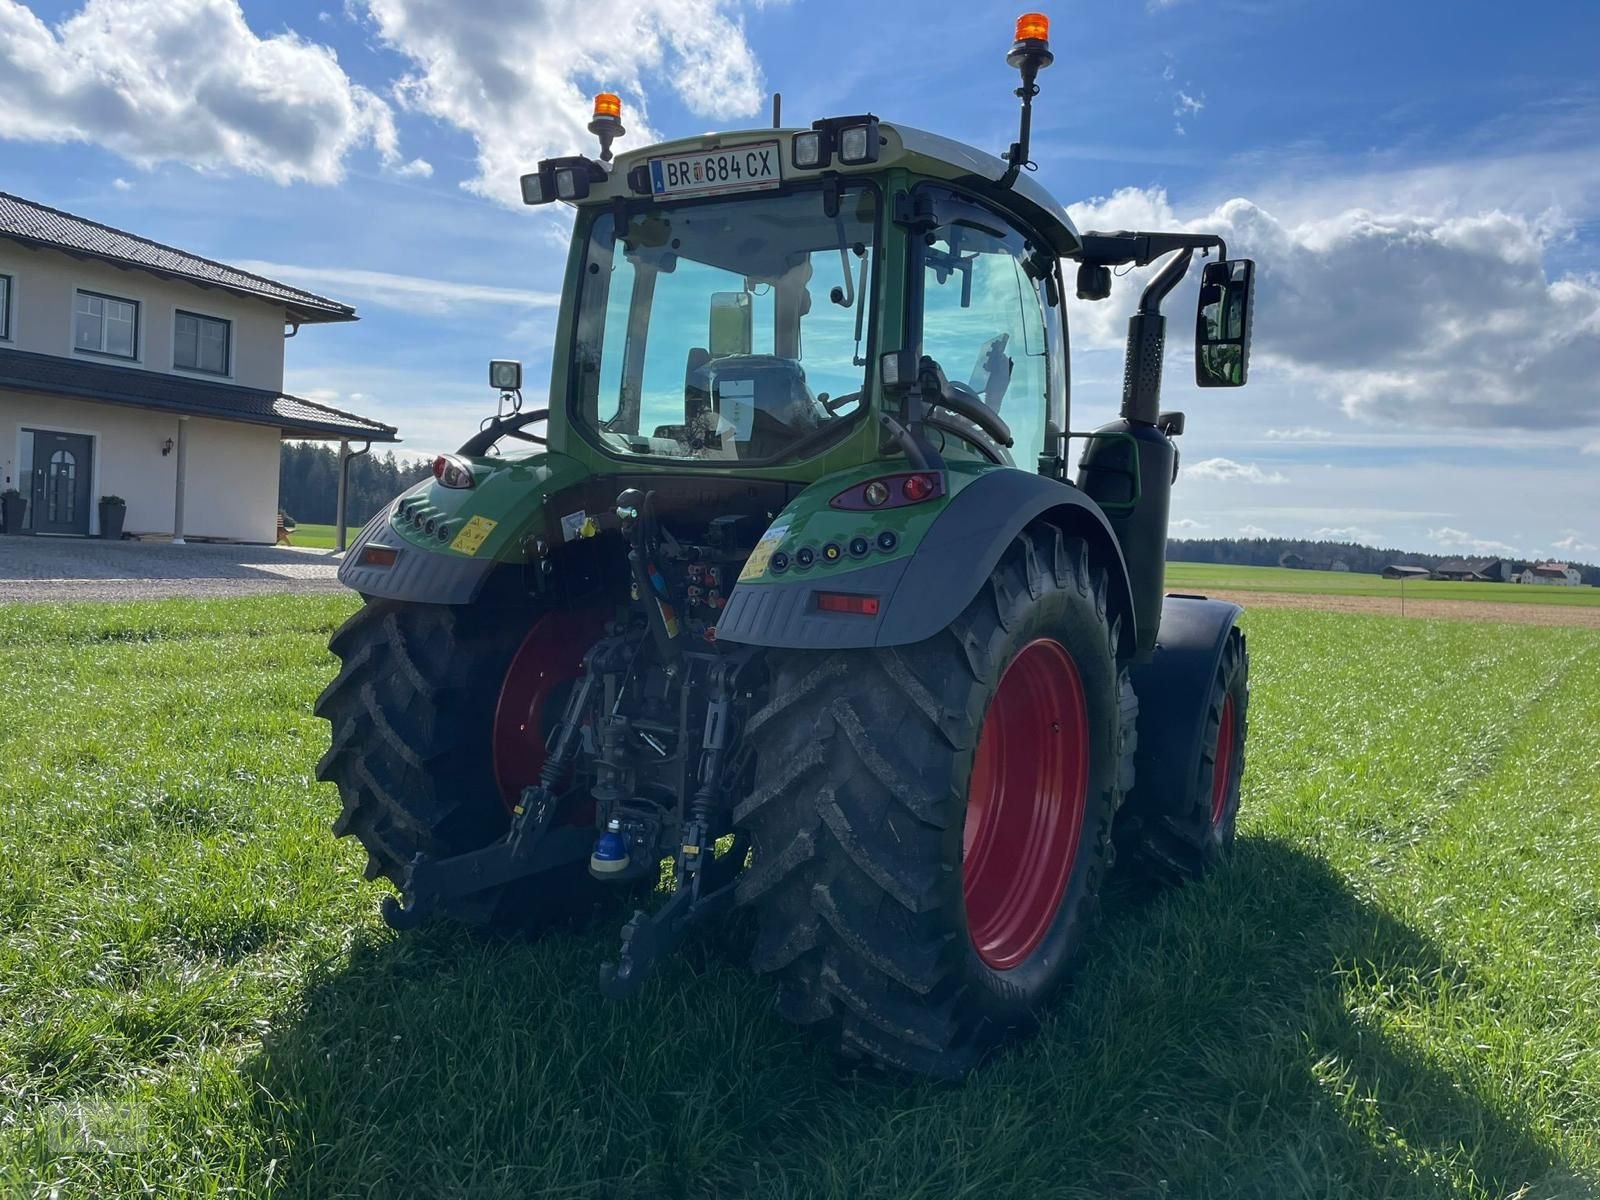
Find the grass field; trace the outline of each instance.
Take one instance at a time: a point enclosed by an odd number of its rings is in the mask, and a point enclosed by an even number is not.
[[[1266,592],[1385,597],[1398,601],[1401,595],[1401,583],[1368,574],[1203,563],[1169,562],[1166,569],[1167,590]],[[1406,600],[1456,600],[1591,606],[1600,607],[1600,588],[1436,581],[1427,579],[1404,582]]]
[[[337,526],[333,524],[323,524],[301,523],[291,533],[292,543],[298,547],[332,549],[335,545]],[[354,541],[363,526],[357,525],[347,526],[347,545]]]
[[[1592,632],[1268,610],[1248,614],[1255,685],[1241,842],[1227,869],[1206,883],[1144,901],[1119,889],[1080,978],[1042,1033],[955,1089],[843,1076],[804,1037],[769,1014],[766,987],[707,943],[668,964],[636,1002],[603,1005],[594,984],[616,927],[529,944],[435,928],[397,939],[375,917],[379,887],[360,882],[361,853],[326,832],[338,802],[311,774],[327,733],[309,707],[332,668],[323,645],[351,601],[335,596],[0,610],[0,922],[0,1195],[120,1197],[232,1194],[318,1197],[1200,1197],[1593,1197],[1600,1172],[1600,649]]]

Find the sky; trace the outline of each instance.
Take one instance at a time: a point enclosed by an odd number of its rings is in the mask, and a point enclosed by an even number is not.
[[[1084,228],[1186,229],[1224,234],[1232,253],[1259,263],[1250,386],[1199,392],[1181,333],[1192,292],[1177,295],[1163,406],[1189,413],[1173,510],[1174,536],[1310,536],[1442,553],[1600,560],[1600,7],[1591,0],[1535,0],[1515,8],[1473,0],[1082,0],[1048,5],[1056,63],[1041,75],[1032,149],[1040,180]],[[286,390],[394,423],[414,453],[454,448],[495,405],[484,366],[490,357],[521,358],[532,381],[547,378],[569,217],[518,203],[516,177],[544,156],[590,151],[589,96],[602,88],[622,94],[630,148],[659,138],[767,123],[772,90],[783,92],[786,124],[866,110],[1000,153],[1016,133],[1015,75],[1004,65],[1017,5],[819,0],[243,0],[0,0],[0,188],[355,304],[359,324],[305,328],[288,348]],[[1120,394],[1121,340],[1143,273],[1133,272],[1104,303],[1071,302],[1075,429],[1111,418]]]

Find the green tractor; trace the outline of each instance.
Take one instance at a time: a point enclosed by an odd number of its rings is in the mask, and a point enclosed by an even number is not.
[[[343,798],[334,829],[366,847],[368,878],[393,881],[383,915],[401,930],[435,917],[536,927],[593,913],[609,891],[631,893],[637,907],[599,981],[607,997],[629,996],[693,928],[738,907],[752,913],[754,969],[775,979],[778,1011],[853,1056],[932,1076],[960,1076],[1009,1034],[1028,1029],[1080,956],[1114,855],[1157,878],[1202,876],[1233,841],[1246,729],[1247,661],[1236,605],[1162,593],[1168,510],[1184,416],[1160,409],[1166,297],[1203,252],[1195,344],[1199,387],[1246,383],[1253,269],[1213,235],[1080,231],[1026,171],[1034,78],[1051,60],[1043,18],[1026,16],[1007,59],[1022,75],[1020,137],[1003,158],[868,114],[773,126],[673,141],[613,157],[621,106],[602,93],[592,125],[601,153],[547,160],[521,181],[527,203],[566,202],[576,210],[547,403],[524,406],[518,362],[490,364],[499,412],[360,533],[339,574],[367,603],[331,639],[343,667],[317,703],[333,740],[317,771]],[[1104,300],[1115,268],[1164,259],[1130,321],[1120,419],[1088,433],[1070,428],[1065,267],[1075,261],[1078,297]]]

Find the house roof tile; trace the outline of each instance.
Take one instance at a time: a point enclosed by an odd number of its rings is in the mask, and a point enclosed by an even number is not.
[[[293,319],[307,324],[358,320],[351,306],[14,195],[0,191],[0,238],[148,270],[161,276],[182,280],[280,304]]]

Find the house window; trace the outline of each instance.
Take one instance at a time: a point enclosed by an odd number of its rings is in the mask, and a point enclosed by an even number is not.
[[[12,276],[0,274],[0,340],[9,340],[11,336],[11,316],[10,312],[12,288]]]
[[[80,290],[76,298],[74,318],[74,348],[81,352],[131,359],[136,358],[138,311],[138,302]]]
[[[229,374],[230,336],[231,322],[178,310],[175,319],[174,367],[181,369],[223,375]]]

